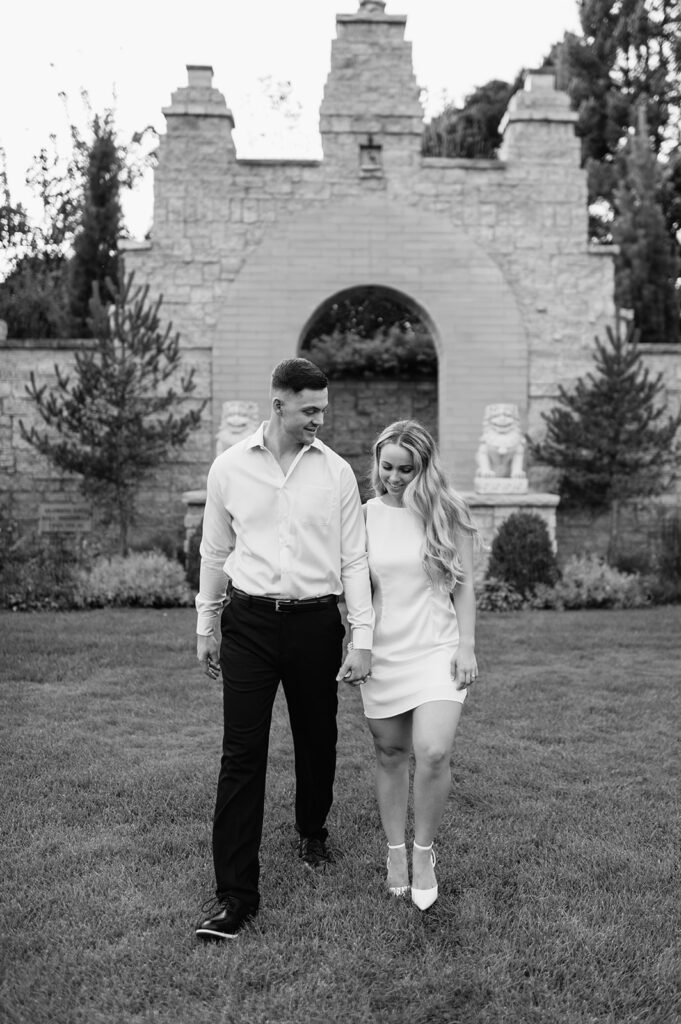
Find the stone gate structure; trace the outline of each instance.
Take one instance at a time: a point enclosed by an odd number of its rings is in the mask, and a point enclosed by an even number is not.
[[[385,3],[363,0],[357,14],[340,14],[320,116],[322,161],[237,160],[232,139],[233,119],[223,95],[212,86],[212,68],[189,66],[187,85],[173,93],[155,176],[154,226],[151,241],[128,248],[125,265],[166,297],[164,308],[180,331],[189,357],[194,346],[210,349],[213,420],[207,434],[215,435],[223,399],[249,399],[266,411],[268,370],[280,359],[296,354],[310,319],[334,294],[356,286],[376,285],[394,290],[430,324],[439,359],[439,440],[444,459],[462,490],[472,486],[475,454],[485,404],[499,402],[517,403],[532,430],[557,381],[577,375],[596,332],[613,319],[611,253],[587,246],[587,186],[567,96],[555,90],[553,74],[532,71],[505,116],[503,149],[498,160],[458,160],[422,157],[423,116],[403,16],[384,13]],[[205,461],[213,454],[212,438],[205,437]]]
[[[429,325],[438,353],[437,428],[443,460],[459,490],[471,490],[484,407],[496,403],[514,403],[531,435],[541,433],[541,412],[553,404],[559,383],[568,383],[590,369],[593,340],[614,319],[612,251],[589,245],[586,179],[567,95],[556,90],[553,75],[546,70],[528,72],[523,89],[513,97],[503,122],[503,145],[497,160],[470,160],[422,157],[423,114],[405,30],[406,17],[388,13],[380,0],[361,0],[357,14],[339,14],[320,117],[323,160],[238,160],[232,137],[234,120],[223,95],[213,87],[211,67],[188,66],[188,83],[173,93],[159,147],[151,239],[126,243],[125,267],[165,298],[161,314],[180,331],[185,363],[197,369],[198,397],[208,397],[210,413],[175,465],[157,475],[142,506],[153,523],[182,523],[182,491],[202,486],[212,456],[224,401],[253,401],[267,415],[269,371],[278,360],[298,354],[308,326],[337,293],[371,285],[390,290]],[[10,351],[10,412],[0,425],[11,441],[2,445],[4,469],[11,463],[15,512],[34,514],[36,492],[44,499],[61,483],[19,439],[16,420],[30,411],[18,394],[30,368],[47,381],[55,356],[46,342]],[[681,359],[656,347],[649,364],[664,371],[673,408],[681,395]],[[530,490],[543,490],[543,478],[530,468]]]

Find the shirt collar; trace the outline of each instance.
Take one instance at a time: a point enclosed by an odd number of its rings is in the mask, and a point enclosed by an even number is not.
[[[250,449],[257,448],[266,449],[264,441],[264,431],[267,421],[263,421],[253,435],[247,441],[246,447]],[[319,438],[315,437],[314,441],[308,446],[304,446],[307,448],[314,448],[320,451],[324,451],[324,444]]]
[[[253,435],[248,440],[246,446],[249,449],[258,447],[260,448],[264,448],[264,430],[266,425],[266,421],[263,421]]]

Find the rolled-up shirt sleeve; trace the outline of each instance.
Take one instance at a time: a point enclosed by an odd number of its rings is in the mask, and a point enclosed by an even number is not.
[[[225,563],[234,548],[235,538],[231,517],[226,510],[215,462],[208,473],[206,502],[204,514],[202,539],[200,547],[201,561],[200,570],[199,591],[195,599],[195,604],[198,615],[196,633],[202,635],[209,635],[213,633],[224,602],[227,579]]]
[[[355,649],[371,650],[373,639],[374,613],[372,608],[371,591],[366,542],[366,529],[357,484],[350,466],[345,464],[341,473],[340,513],[341,517],[341,577],[348,613],[348,621],[351,627],[353,645]]]

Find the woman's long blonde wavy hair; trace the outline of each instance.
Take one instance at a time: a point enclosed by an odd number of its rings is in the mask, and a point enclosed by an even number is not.
[[[433,584],[450,593],[464,577],[463,567],[457,547],[457,534],[469,534],[477,547],[481,544],[479,532],[464,499],[451,488],[441,467],[436,445],[431,435],[421,424],[413,420],[401,420],[388,425],[378,437],[373,448],[372,483],[376,496],[383,496],[387,492],[379,477],[380,453],[386,444],[394,444],[402,447],[411,453],[414,465],[414,477],[405,488],[403,496],[404,505],[423,521],[425,532],[423,559],[424,568]]]

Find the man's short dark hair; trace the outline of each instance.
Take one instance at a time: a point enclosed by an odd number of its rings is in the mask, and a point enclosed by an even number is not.
[[[328,387],[328,379],[325,373],[312,362],[304,358],[292,358],[281,362],[273,369],[271,383],[272,390],[285,390],[298,393],[305,389],[322,390]]]

